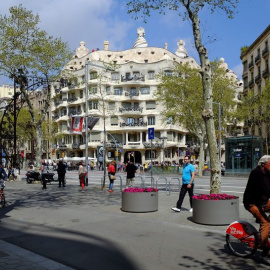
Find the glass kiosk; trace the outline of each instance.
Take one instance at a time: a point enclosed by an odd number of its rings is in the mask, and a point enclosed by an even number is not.
[[[243,136],[241,137],[234,137],[226,138],[225,140],[226,174],[242,173],[250,173],[251,170],[256,167],[260,158],[263,154],[263,138],[259,136]]]

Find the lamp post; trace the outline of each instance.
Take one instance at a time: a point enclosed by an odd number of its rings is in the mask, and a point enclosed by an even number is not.
[[[163,136],[158,139],[162,140],[163,156],[163,166],[164,164],[164,160],[165,156],[164,149],[164,140],[168,138],[164,136]]]
[[[88,81],[89,67],[90,65],[96,67],[107,70],[111,70],[113,71],[115,69],[110,69],[110,68],[99,65],[94,64],[90,62],[87,60],[85,60],[85,141],[86,139],[85,148],[85,156],[86,154],[85,161],[87,169],[86,184],[87,186],[88,184],[88,170],[89,172],[88,165]],[[104,118],[104,133],[103,152],[103,168],[104,172],[103,187],[104,189],[105,183],[106,172],[105,159],[105,139],[106,135],[105,120],[105,116]]]

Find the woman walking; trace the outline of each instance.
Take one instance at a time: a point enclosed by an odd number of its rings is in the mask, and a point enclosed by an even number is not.
[[[110,181],[108,193],[109,191],[110,193],[113,192],[113,188],[114,180],[116,179],[115,174],[116,170],[115,165],[115,161],[113,161],[109,164],[108,171],[108,176]]]

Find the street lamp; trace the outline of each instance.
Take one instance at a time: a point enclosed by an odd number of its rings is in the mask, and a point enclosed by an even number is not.
[[[168,138],[164,136],[163,136],[158,139],[162,140],[163,154],[163,165],[164,163],[165,158],[164,147],[164,140]]]
[[[89,67],[90,65],[96,67],[107,70],[111,70],[113,71],[115,69],[110,69],[110,68],[99,65],[94,64],[90,62],[87,60],[85,60],[85,128],[85,141],[86,139],[85,146],[85,161],[87,173],[86,180],[86,185],[88,185],[88,170],[89,172],[88,163],[88,81]],[[105,138],[106,134],[105,123],[105,116],[104,118],[104,135],[103,154],[103,166],[104,172],[103,187],[104,189],[105,183],[106,174],[105,157]]]

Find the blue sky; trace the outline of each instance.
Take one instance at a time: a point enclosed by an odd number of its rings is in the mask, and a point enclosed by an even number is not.
[[[78,47],[80,41],[85,41],[87,48],[91,50],[98,48],[103,49],[103,42],[107,39],[110,43],[110,50],[124,50],[132,48],[134,42],[136,38],[136,29],[141,26],[145,28],[146,35],[145,36],[149,46],[156,47],[164,47],[165,42],[167,42],[169,51],[175,52],[177,48],[177,43],[179,39],[185,40],[187,50],[189,55],[193,57],[198,61],[197,53],[195,49],[191,27],[189,21],[184,21],[173,12],[169,12],[164,16],[154,12],[146,24],[141,20],[134,21],[127,13],[126,1],[122,0],[13,0],[0,0],[1,4],[0,15],[9,14],[8,7],[21,4],[25,7],[40,15],[40,27],[55,37],[60,37],[69,44],[70,48],[74,50]],[[201,27],[204,42],[208,50],[210,60],[223,57],[228,64],[230,69],[234,70],[241,80],[242,67],[240,57],[240,48],[246,45],[250,45],[263,31],[270,23],[270,0],[240,0],[234,19],[230,20],[222,13],[209,14],[208,10],[204,10],[200,13]],[[5,79],[0,77],[0,84],[4,83]],[[213,43],[210,39],[216,39]]]

